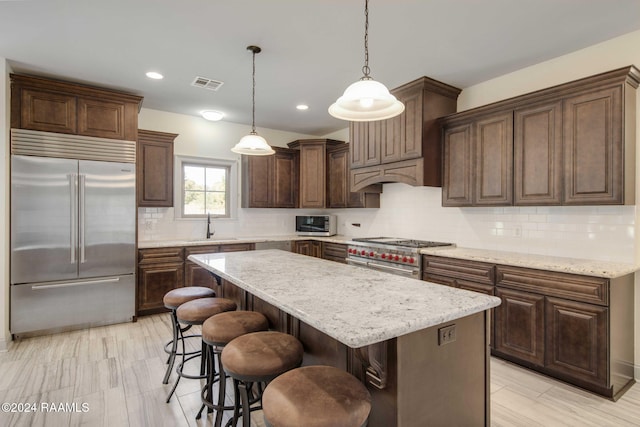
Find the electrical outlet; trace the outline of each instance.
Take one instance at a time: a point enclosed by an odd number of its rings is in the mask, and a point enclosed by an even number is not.
[[[456,340],[456,324],[444,327],[438,329],[438,344],[439,346],[451,343]]]

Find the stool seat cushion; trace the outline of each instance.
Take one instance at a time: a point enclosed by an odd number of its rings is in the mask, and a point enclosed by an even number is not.
[[[371,407],[371,396],[365,386],[351,374],[336,368],[328,366],[307,366],[289,371],[274,379],[265,389],[262,400],[264,416],[269,425],[280,427],[360,427],[364,425],[368,418]]]
[[[300,366],[303,356],[303,347],[299,340],[291,335],[274,331],[265,331],[246,334],[232,340],[224,348],[221,356],[223,365],[228,373],[239,379],[249,381],[259,381],[269,379],[289,370]]]
[[[212,316],[223,312],[236,310],[237,307],[234,301],[224,298],[199,298],[187,302],[180,305],[176,311],[176,314],[179,322],[189,324],[201,324],[207,319]]]
[[[208,287],[193,286],[183,287],[174,289],[166,293],[163,298],[164,307],[171,309],[175,309],[185,302],[200,298],[215,297],[216,295],[214,291]]]
[[[233,311],[217,314],[205,320],[202,326],[202,339],[206,344],[224,346],[232,340],[242,335],[249,333],[261,331],[266,331],[270,328],[267,318],[259,312],[238,310],[240,311]]]

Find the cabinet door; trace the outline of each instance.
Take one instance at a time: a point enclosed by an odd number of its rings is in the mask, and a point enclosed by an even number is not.
[[[177,262],[175,263],[163,263],[139,265],[138,274],[137,311],[138,315],[164,311],[163,296],[169,291],[176,288],[184,286],[184,262]]]
[[[77,127],[77,120],[76,116],[77,104],[77,99],[75,96],[32,89],[21,89],[21,128],[43,131],[66,133],[76,133]]]
[[[267,208],[272,207],[271,189],[273,185],[272,161],[271,156],[250,156],[242,155],[242,162],[243,175],[242,184],[242,208]]]
[[[546,319],[547,327],[545,349],[546,347],[546,367],[562,376],[574,378],[607,387],[608,363],[608,340],[607,336],[608,322],[608,308],[556,298],[548,297],[546,301]]]
[[[125,139],[125,127],[126,123],[125,116],[125,103],[121,102],[108,101],[90,98],[79,97],[77,106],[78,134],[89,136],[116,139]]]
[[[326,147],[325,143],[304,143],[300,149],[300,208],[324,208],[326,204]]]
[[[349,178],[348,149],[331,150],[327,154],[328,183],[327,196],[327,208],[346,208],[349,201]]]
[[[271,203],[272,207],[287,208],[298,208],[299,189],[298,185],[299,181],[298,174],[298,157],[297,153],[287,152],[277,150],[273,156],[272,163],[273,170],[272,174],[273,178],[272,190],[273,194]]]
[[[624,204],[624,166],[622,97],[622,86],[615,86],[564,99],[563,113],[564,133],[564,199],[564,204]]]
[[[308,240],[304,241],[295,241],[295,252],[299,254],[321,258],[322,256],[322,246],[321,242],[315,241]]]
[[[471,206],[473,202],[473,172],[472,153],[473,147],[471,139],[472,127],[471,123],[468,123],[457,126],[445,128],[444,133],[444,163],[443,167],[444,173],[442,195],[442,206]]]
[[[173,151],[173,145],[176,134],[172,134],[143,130],[139,130],[137,152],[137,199],[139,207],[173,207]]]
[[[481,118],[475,122],[473,132],[475,167],[475,205],[487,205],[492,206],[511,205],[513,201],[513,112],[509,111],[495,114]]]
[[[495,295],[502,299],[501,305],[495,308],[494,314],[495,320],[495,351],[538,366],[544,366],[544,296],[540,295],[504,289],[497,286]]]
[[[350,122],[350,168],[357,168],[366,166],[365,159],[365,147],[368,143],[369,137],[369,122]]]
[[[220,295],[221,290],[218,283],[208,270],[191,261],[187,260],[190,255],[219,252],[219,246],[215,245],[208,245],[204,246],[194,246],[185,248],[185,281],[184,279],[185,286],[200,286],[212,288],[216,293],[216,295]]]
[[[399,150],[400,148],[400,158],[397,160],[404,160],[422,157],[423,131],[423,100],[424,92],[421,87],[409,91],[396,93],[397,98],[405,104],[405,110],[398,118],[399,129],[394,129],[394,137],[399,133],[400,139]],[[392,118],[389,122],[393,121]]]
[[[562,197],[562,106],[561,100],[553,103],[517,109],[514,114],[514,205],[561,205]]]

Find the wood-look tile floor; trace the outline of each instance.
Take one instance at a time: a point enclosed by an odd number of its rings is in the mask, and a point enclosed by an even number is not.
[[[166,405],[165,400],[175,378],[173,374],[168,385],[162,385],[166,356],[162,348],[170,335],[170,317],[166,314],[141,317],[138,322],[86,329],[77,331],[13,341],[8,352],[0,353],[0,402],[56,405],[71,404],[72,412],[0,412],[0,426],[28,426],[61,427],[65,426],[154,427],[209,426],[213,424],[212,415],[197,421],[194,417],[200,407],[200,381],[183,379],[170,403]],[[640,426],[640,385],[635,385],[618,401],[614,402],[497,359],[491,359],[491,426],[598,426]],[[255,412],[251,423],[257,427],[263,426],[260,414]],[[88,405],[88,410],[83,412],[82,404]],[[191,373],[198,369],[193,365]]]

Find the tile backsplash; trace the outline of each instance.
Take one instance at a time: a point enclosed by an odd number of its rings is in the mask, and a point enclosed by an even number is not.
[[[572,206],[538,207],[447,208],[441,207],[441,188],[413,187],[402,184],[384,184],[380,209],[335,209],[330,211],[338,216],[338,234],[356,237],[390,236],[449,242],[465,247],[624,262],[635,262],[636,206]],[[294,215],[316,213],[321,211],[290,209],[238,209],[238,218],[230,220],[222,219],[213,221],[217,236],[227,237],[283,235],[294,234]],[[139,240],[191,240],[205,238],[206,220],[175,220],[173,208],[139,208]]]

